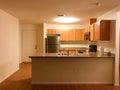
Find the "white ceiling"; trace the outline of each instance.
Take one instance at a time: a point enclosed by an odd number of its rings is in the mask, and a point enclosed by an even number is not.
[[[76,17],[82,20],[76,23],[83,24],[88,20],[88,19],[98,17],[104,13],[120,5],[120,0],[0,0],[0,8],[11,14],[16,17],[20,19],[20,22],[24,23],[28,23],[39,24],[44,22],[49,23],[56,23],[52,20],[59,14],[65,14],[67,16],[71,16]],[[96,5],[92,3],[98,3],[99,1],[100,5]]]

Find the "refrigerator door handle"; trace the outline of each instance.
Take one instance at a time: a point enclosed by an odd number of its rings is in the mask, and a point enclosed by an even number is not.
[[[46,38],[46,53],[48,53],[48,38]]]

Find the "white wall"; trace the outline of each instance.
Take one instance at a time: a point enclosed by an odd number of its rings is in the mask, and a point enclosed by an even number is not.
[[[18,19],[5,12],[2,10],[0,10],[0,82],[1,82],[7,78],[9,76],[19,69],[19,65],[20,53],[20,36],[19,27],[19,23]]]

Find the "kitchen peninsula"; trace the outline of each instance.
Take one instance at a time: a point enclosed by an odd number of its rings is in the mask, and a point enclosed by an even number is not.
[[[91,53],[87,53],[76,55],[67,55],[49,54],[42,54],[38,53],[35,55],[29,57],[32,59],[32,82],[33,86],[35,84],[114,84],[114,74],[115,56],[113,55],[110,56],[106,55],[99,55],[95,53],[89,54]]]

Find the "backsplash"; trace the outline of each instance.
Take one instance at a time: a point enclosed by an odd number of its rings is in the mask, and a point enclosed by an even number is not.
[[[63,49],[75,49],[73,50],[77,49],[81,49],[88,50],[89,48],[90,43],[91,45],[91,41],[61,41],[61,43],[60,48]]]
[[[87,49],[85,50],[89,49],[89,45],[93,44],[91,45],[97,45],[97,51],[100,51],[100,48],[103,47],[104,48],[104,52],[109,52],[109,51],[113,53],[115,53],[115,45],[114,41],[62,41],[60,47],[62,49]]]

